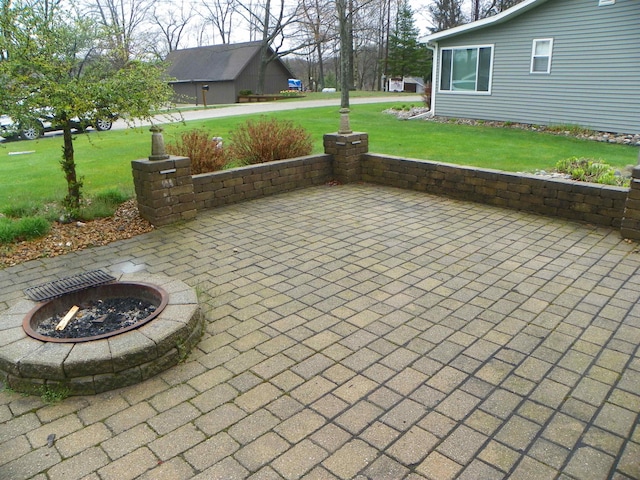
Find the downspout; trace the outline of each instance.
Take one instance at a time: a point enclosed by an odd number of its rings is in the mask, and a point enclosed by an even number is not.
[[[432,44],[426,43],[426,47],[433,51],[432,75],[431,88],[431,99],[430,110],[424,113],[413,116],[408,119],[418,119],[428,117],[433,117],[435,114],[435,106],[436,98],[435,96],[436,74],[438,62],[438,46],[437,42]]]

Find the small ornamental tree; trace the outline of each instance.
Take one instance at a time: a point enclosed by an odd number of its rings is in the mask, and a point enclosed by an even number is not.
[[[171,91],[161,65],[138,61],[131,61],[118,68],[113,67],[108,58],[112,58],[102,45],[108,45],[108,34],[89,19],[82,18],[76,12],[63,10],[56,3],[53,7],[46,2],[17,1],[4,3],[0,24],[0,112],[7,114],[20,123],[32,122],[35,117],[45,115],[63,129],[63,151],[61,163],[67,184],[67,192],[63,203],[71,215],[76,214],[80,206],[82,182],[77,175],[73,144],[72,127],[76,119],[111,119],[115,115],[127,119],[150,119],[152,113],[169,102]],[[48,5],[46,10],[40,5]]]

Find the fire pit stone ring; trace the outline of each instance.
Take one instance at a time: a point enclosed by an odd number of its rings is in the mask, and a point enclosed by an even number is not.
[[[203,330],[203,321],[195,290],[180,280],[151,274],[135,273],[121,275],[117,281],[143,283],[156,286],[166,293],[166,306],[153,320],[138,327],[107,338],[76,343],[61,343],[33,338],[25,333],[22,320],[40,304],[31,300],[20,301],[0,316],[0,380],[9,387],[20,392],[40,394],[45,389],[62,389],[71,395],[95,394],[141,382],[179,363],[199,341]]]

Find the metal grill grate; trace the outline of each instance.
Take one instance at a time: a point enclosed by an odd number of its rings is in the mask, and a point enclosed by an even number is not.
[[[96,270],[75,275],[26,289],[24,292],[31,300],[38,301],[46,301],[63,295],[106,283],[114,281],[114,277],[100,270]]]

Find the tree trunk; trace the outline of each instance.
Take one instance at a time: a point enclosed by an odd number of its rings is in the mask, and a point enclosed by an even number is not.
[[[349,92],[350,68],[349,59],[350,51],[348,46],[348,42],[350,37],[348,30],[348,16],[346,1],[348,0],[337,0],[336,4],[338,16],[339,24],[340,50],[340,77],[339,84],[341,92],[341,108],[349,108]]]
[[[257,83],[256,92],[258,94],[263,94],[265,85],[266,71],[268,64],[268,43],[262,43],[260,50],[260,61],[259,66]]]
[[[346,15],[347,23],[346,27],[347,29],[347,38],[348,60],[348,73],[349,89],[354,91],[355,87],[355,75],[354,71],[355,65],[354,39],[353,30],[353,19],[354,11],[353,0],[348,0],[348,11]]]
[[[318,73],[317,86],[316,91],[322,91],[325,85],[324,70],[324,61],[321,48],[322,48],[321,42],[317,42],[316,46],[318,54]]]
[[[264,90],[266,74],[266,70],[270,59],[268,58],[269,40],[270,16],[271,0],[267,0],[265,7],[265,15],[263,24],[262,41],[260,49],[260,60],[257,83],[256,93],[263,94]]]
[[[64,172],[67,185],[67,195],[63,201],[63,205],[72,216],[78,215],[80,203],[82,183],[77,177],[71,128],[67,120],[63,130],[63,138],[64,142],[62,159],[60,163]]]

